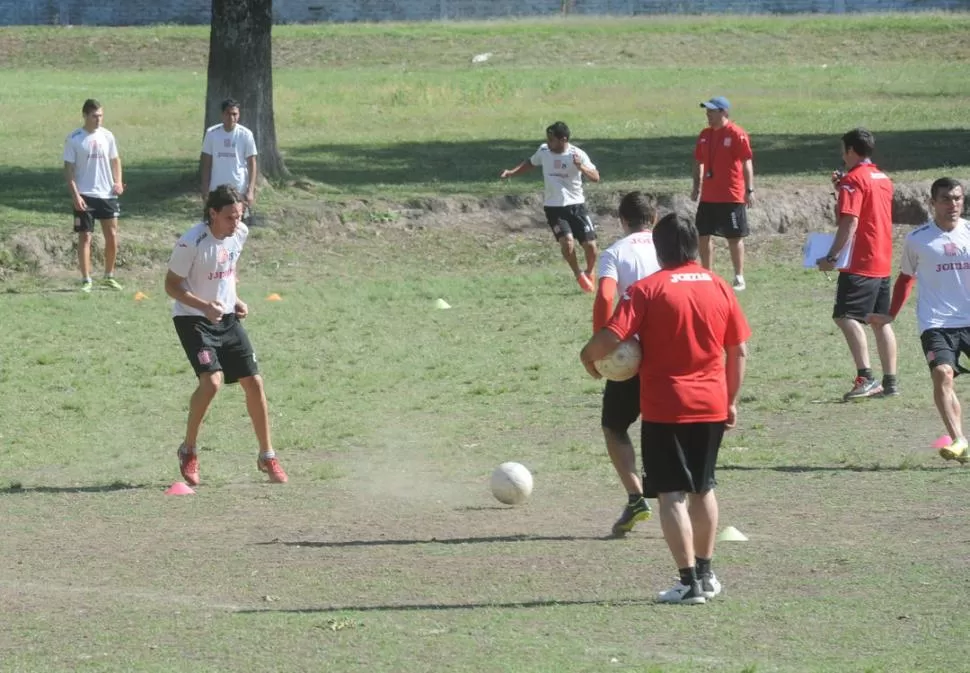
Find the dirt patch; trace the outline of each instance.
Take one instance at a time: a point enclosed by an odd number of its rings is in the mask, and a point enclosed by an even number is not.
[[[529,195],[417,197],[401,201],[362,199],[341,202],[325,201],[311,195],[289,200],[285,207],[266,207],[258,213],[254,226],[281,232],[300,231],[299,246],[305,245],[307,231],[311,231],[313,241],[334,237],[376,236],[425,230],[454,230],[494,236],[543,233],[547,227],[542,210],[542,196],[538,193]],[[758,203],[748,211],[753,242],[782,233],[800,238],[805,232],[830,229],[834,224],[834,197],[831,189],[823,187],[799,187],[794,189],[772,188],[758,189]],[[55,276],[76,265],[76,237],[56,232],[23,230],[0,242],[0,281],[21,275]],[[119,266],[127,269],[155,268],[165,263],[170,252],[171,238],[158,231],[140,232],[132,228],[123,233]],[[930,185],[926,183],[897,184],[893,218],[899,225],[917,225],[926,221],[930,215],[926,200]],[[599,228],[606,232],[620,231],[616,211],[622,192],[596,192],[590,196],[589,205]],[[661,193],[653,195],[663,213],[675,211],[693,219],[697,206],[684,194]],[[96,235],[92,253],[96,265],[101,259],[100,239]]]

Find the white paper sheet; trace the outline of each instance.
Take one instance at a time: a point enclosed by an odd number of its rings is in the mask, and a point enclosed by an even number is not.
[[[815,268],[818,259],[827,255],[835,238],[835,233],[825,233],[813,232],[808,234],[803,250],[804,254],[803,265],[806,268]],[[844,247],[836,263],[836,268],[842,269],[848,265],[851,252],[851,242]]]

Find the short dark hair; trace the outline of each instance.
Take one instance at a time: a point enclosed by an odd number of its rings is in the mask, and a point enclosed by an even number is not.
[[[227,98],[221,102],[221,111],[224,112],[232,108],[240,108],[239,103],[235,99],[231,98]]]
[[[934,201],[942,194],[959,187],[963,191],[963,185],[958,180],[947,177],[943,177],[934,181],[931,187],[931,197]]]
[[[670,213],[662,218],[653,229],[653,238],[658,260],[663,268],[671,268],[696,260],[698,256],[698,232],[693,222],[689,219],[675,213]]]
[[[570,136],[570,131],[565,122],[560,121],[556,121],[546,129],[546,134],[561,140],[568,140]]]
[[[875,148],[875,140],[873,134],[865,128],[859,127],[844,134],[841,139],[845,150],[852,150],[860,156],[866,158],[872,156]]]
[[[226,206],[242,203],[243,199],[236,188],[227,184],[223,184],[210,191],[207,197],[205,206],[204,219],[207,223],[211,221],[210,212],[212,210],[219,212]]]
[[[631,230],[638,231],[651,225],[657,217],[657,209],[652,200],[640,191],[633,191],[622,197],[618,209],[618,214]]]
[[[86,115],[99,109],[103,107],[99,101],[95,99],[91,98],[84,101],[82,108],[82,114]]]

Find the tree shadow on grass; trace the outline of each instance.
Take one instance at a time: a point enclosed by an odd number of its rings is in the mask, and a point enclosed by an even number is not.
[[[255,543],[257,545],[278,545],[313,548],[332,548],[394,546],[427,545],[433,544],[452,545],[490,543],[562,541],[566,542],[581,541],[600,541],[617,539],[612,536],[574,536],[570,535],[554,536],[530,535],[517,535],[453,538],[395,539],[359,540],[333,541],[284,541],[276,539],[270,541]]]
[[[564,600],[550,599],[501,602],[443,603],[405,604],[361,605],[329,606],[325,607],[265,609],[236,609],[233,614],[321,614],[351,612],[418,611],[472,610],[485,608],[528,609],[569,606],[588,606],[595,605],[608,607],[619,606],[658,605],[655,598],[643,598],[641,599],[615,600],[602,600],[592,599],[586,600],[568,599]]]
[[[0,488],[0,495],[12,495],[37,493],[46,494],[72,494],[95,493],[105,493],[150,488],[149,484],[134,484],[123,482],[114,482],[110,484],[81,486],[24,486],[19,483],[13,483],[4,488]]]
[[[392,185],[425,184],[436,181],[446,184],[496,181],[502,169],[512,167],[532,154],[542,140],[532,141],[502,139],[462,142],[407,142],[388,145],[340,144],[310,145],[287,150],[287,166],[294,173],[331,186],[348,188],[379,184]],[[606,181],[690,178],[696,136],[671,136],[658,138],[629,138],[625,139],[575,138],[576,144],[586,150]],[[946,166],[965,166],[970,164],[970,128],[875,132],[877,144],[875,161],[888,172],[925,170],[947,171]],[[806,134],[752,134],[756,174],[764,176],[795,174],[814,174],[826,179],[840,164],[840,139],[843,129],[830,135]],[[519,179],[542,181],[539,172]]]

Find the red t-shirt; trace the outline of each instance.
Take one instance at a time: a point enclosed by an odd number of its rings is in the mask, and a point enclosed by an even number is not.
[[[743,171],[743,162],[754,157],[748,136],[741,127],[729,121],[720,130],[708,127],[701,131],[696,143],[694,156],[696,160],[703,165],[700,200],[704,202],[719,203],[744,203],[746,199],[745,185]]]
[[[722,279],[695,263],[690,263],[671,269],[663,269],[637,282],[626,291],[607,327],[623,341],[635,334],[639,335],[644,355],[639,372],[641,417],[644,421],[662,423],[720,422],[727,419],[728,396],[725,366],[725,347],[741,345],[750,337],[750,329],[733,291]]]
[[[863,276],[881,278],[891,276],[892,254],[892,222],[893,184],[890,178],[868,159],[854,166],[839,182],[837,212],[838,216],[849,215],[858,217],[858,224],[854,237],[848,266],[841,271]]]

